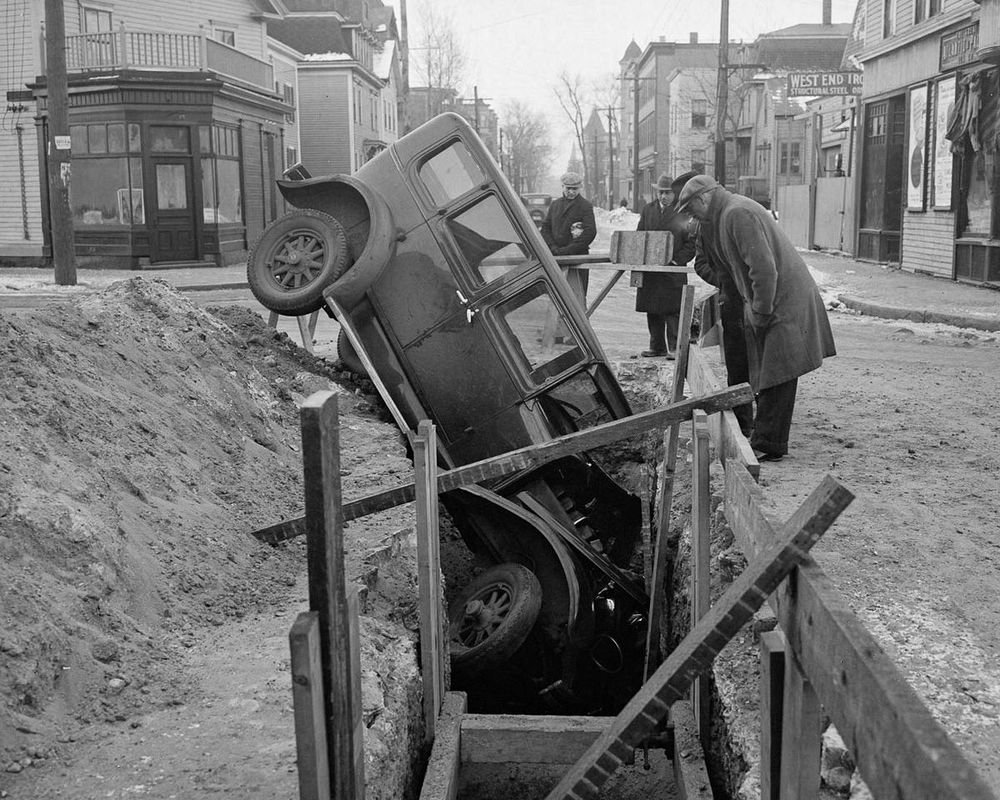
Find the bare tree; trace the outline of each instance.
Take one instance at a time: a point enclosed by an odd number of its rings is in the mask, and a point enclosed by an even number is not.
[[[515,100],[504,107],[503,114],[505,122],[502,128],[507,145],[507,174],[518,193],[539,191],[541,180],[549,173],[553,151],[548,124],[543,114],[530,108],[521,101]]]
[[[564,70],[559,76],[559,85],[553,89],[557,100],[573,126],[575,138],[581,154],[585,181],[589,171],[587,151],[584,139],[586,120],[583,109],[590,104],[578,74],[572,77]]]
[[[421,36],[415,49],[418,73],[425,81],[428,91],[426,112],[428,118],[442,112],[445,103],[450,103],[457,94],[464,75],[467,59],[451,15],[436,8],[431,0],[426,0],[420,7],[419,13]]]

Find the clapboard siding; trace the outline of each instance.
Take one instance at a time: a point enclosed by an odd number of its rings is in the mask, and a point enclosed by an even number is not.
[[[199,33],[202,29],[211,36],[212,26],[235,31],[236,48],[246,54],[266,60],[266,31],[263,24],[250,16],[256,9],[248,0],[169,0],[130,0],[114,3],[112,13],[113,27],[117,30],[122,23],[129,30],[160,33]],[[82,33],[82,11],[76,2],[66,2],[65,25],[67,35]]]
[[[302,145],[301,161],[313,175],[350,174],[352,170],[351,82],[349,71],[320,68],[306,68],[300,72],[298,113],[300,137]]]
[[[953,274],[953,234],[955,221],[954,212],[927,212],[929,213],[904,214],[902,240],[901,266],[904,270],[925,272],[944,277],[951,278]]]

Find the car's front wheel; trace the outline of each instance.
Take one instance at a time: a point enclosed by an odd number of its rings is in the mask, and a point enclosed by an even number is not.
[[[340,223],[331,215],[312,209],[300,209],[279,218],[267,227],[250,254],[247,267],[247,276],[250,289],[259,302],[270,310],[289,316],[299,316],[311,313],[323,306],[323,290],[343,275],[350,265],[346,235]]]
[[[475,578],[460,592],[449,608],[452,670],[458,676],[470,676],[503,663],[523,645],[537,620],[542,600],[542,589],[537,577],[527,568],[517,563],[503,563],[489,568]]]

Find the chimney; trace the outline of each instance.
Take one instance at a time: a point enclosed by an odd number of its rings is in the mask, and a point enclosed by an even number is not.
[[[694,31],[689,33],[689,44],[698,44],[698,32]]]
[[[822,12],[823,16],[822,23],[827,26],[832,24],[832,0],[823,0],[823,10]]]

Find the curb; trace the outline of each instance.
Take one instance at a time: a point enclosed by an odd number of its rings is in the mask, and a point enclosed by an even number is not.
[[[838,300],[849,308],[865,315],[888,319],[907,320],[915,322],[942,324],[991,332],[1000,331],[1000,319],[993,317],[977,317],[973,316],[887,306],[868,302],[848,295],[838,295]]]

